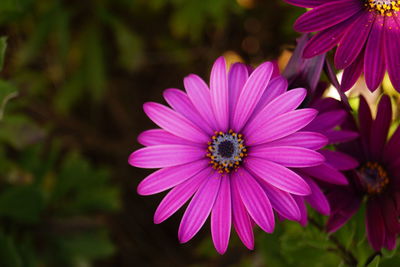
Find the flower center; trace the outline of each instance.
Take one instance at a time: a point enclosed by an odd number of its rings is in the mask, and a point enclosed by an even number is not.
[[[215,132],[215,136],[212,136],[212,141],[208,142],[208,150],[207,157],[211,158],[210,163],[214,169],[218,170],[219,173],[229,173],[233,170],[235,170],[239,167],[245,156],[247,156],[247,150],[244,144],[243,135],[234,132],[230,129],[228,133],[219,132]]]
[[[366,164],[362,166],[359,170],[359,174],[362,186],[367,193],[372,195],[376,194],[380,194],[388,183],[389,183],[389,180],[388,175],[385,169],[379,164],[375,162],[367,162]]]
[[[391,16],[396,12],[400,10],[400,1],[398,0],[365,0],[365,6],[367,6],[370,11],[374,11],[377,13],[382,15]]]

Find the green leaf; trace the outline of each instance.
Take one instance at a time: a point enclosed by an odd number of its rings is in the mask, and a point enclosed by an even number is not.
[[[40,214],[44,207],[44,201],[43,197],[41,193],[36,187],[30,186],[19,186],[15,187],[11,187],[4,190],[0,195],[0,217],[5,217],[21,223],[35,223],[39,221]]]
[[[376,256],[373,261],[369,264],[366,266],[371,267],[378,267],[380,262],[380,256]]]
[[[11,84],[7,82],[0,80],[0,121],[2,120],[4,113],[5,108],[8,101],[14,98],[18,95],[17,89]],[[0,62],[2,59],[0,55],[0,57]],[[0,68],[1,70],[1,66]]]
[[[0,72],[3,69],[5,54],[6,49],[7,45],[7,37],[1,37],[0,40]]]
[[[22,266],[22,263],[18,253],[16,245],[12,237],[8,236],[7,236],[1,232],[0,233],[0,266],[5,267],[18,267]]]

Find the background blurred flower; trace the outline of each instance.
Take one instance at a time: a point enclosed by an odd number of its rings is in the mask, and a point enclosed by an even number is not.
[[[376,118],[372,117],[370,109],[364,97],[360,96],[360,106],[358,112],[358,126],[353,118],[349,117],[343,127],[360,132],[360,137],[353,141],[339,146],[340,150],[358,159],[361,165],[357,170],[346,172],[350,186],[342,187],[330,187],[327,196],[332,207],[332,214],[327,224],[327,230],[332,233],[341,227],[356,213],[365,197],[367,198],[365,219],[368,241],[375,250],[380,250],[383,246],[391,250],[395,248],[397,235],[400,231],[400,224],[398,220],[399,212],[400,166],[400,130],[398,126],[392,137],[387,142],[388,134],[392,119],[392,111],[390,98],[384,94],[379,103]]]
[[[285,79],[279,76],[270,81],[274,68],[273,64],[269,62],[263,63],[248,75],[248,66],[238,63],[234,64],[227,75],[225,59],[221,56],[215,63],[211,71],[210,90],[201,78],[193,74],[186,77],[184,81],[187,94],[177,89],[167,89],[163,96],[173,109],[154,103],[145,103],[144,108],[147,115],[162,128],[143,132],[138,138],[139,142],[147,147],[135,151],[129,158],[129,163],[134,166],[144,168],[162,168],[149,176],[138,185],[138,192],[143,195],[154,194],[173,188],[162,201],[154,216],[155,223],[160,223],[169,217],[194,195],[183,216],[179,229],[179,239],[183,243],[188,241],[201,229],[211,211],[211,231],[214,244],[219,253],[224,253],[228,245],[232,220],[237,232],[243,243],[250,249],[254,247],[253,229],[253,221],[265,231],[271,233],[274,229],[274,217],[273,208],[281,215],[292,220],[299,220],[301,216],[295,197],[307,195],[311,192],[309,184],[290,168],[310,167],[320,165],[325,158],[315,151],[326,144],[326,137],[319,133],[308,131],[298,132],[315,118],[317,112],[313,109],[294,110],[302,103],[306,95],[306,89],[296,89],[286,92],[287,86]]]
[[[294,28],[300,32],[318,32],[308,43],[302,56],[309,58],[326,52],[338,45],[335,55],[335,66],[339,69],[345,69],[343,75],[341,89],[345,91],[351,88],[364,71],[366,83],[369,89],[373,92],[380,85],[387,69],[391,81],[396,90],[400,91],[400,79],[398,72],[400,61],[400,53],[397,46],[400,42],[400,31],[398,17],[400,5],[396,0],[339,0],[335,1],[305,0],[284,0],[291,4],[312,9],[297,19]]]

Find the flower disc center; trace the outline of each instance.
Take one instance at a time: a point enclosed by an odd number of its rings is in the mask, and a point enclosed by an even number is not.
[[[389,178],[387,173],[385,169],[379,164],[375,162],[367,162],[366,164],[362,166],[359,170],[359,175],[361,183],[364,189],[367,193],[372,195],[376,194],[380,194],[389,182]]]
[[[243,160],[243,158],[248,155],[246,154],[247,150],[244,144],[243,134],[234,133],[232,129],[227,133],[219,132],[215,132],[215,136],[212,136],[212,141],[209,142],[207,157],[211,159],[210,163],[214,169],[218,170],[221,173],[228,173],[238,168]]]
[[[393,16],[394,12],[398,12],[400,9],[400,1],[398,0],[366,0],[365,6],[366,5],[370,11],[374,11],[379,14],[389,16]]]

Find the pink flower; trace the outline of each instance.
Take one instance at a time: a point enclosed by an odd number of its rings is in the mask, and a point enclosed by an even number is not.
[[[146,147],[133,152],[128,160],[131,165],[143,168],[162,168],[148,176],[138,185],[138,192],[142,195],[154,194],[170,189],[155,212],[154,223],[160,223],[168,218],[191,199],[180,223],[178,236],[181,243],[189,241],[200,229],[211,213],[211,233],[216,250],[221,254],[225,252],[228,245],[232,223],[242,242],[250,249],[254,247],[253,224],[257,224],[260,228],[269,233],[273,232],[275,223],[274,210],[286,218],[300,221],[301,213],[294,197],[310,194],[310,185],[291,168],[300,168],[320,165],[325,158],[316,151],[327,143],[327,138],[322,134],[310,131],[300,131],[316,117],[317,111],[311,108],[296,110],[306,96],[306,89],[294,89],[287,92],[287,82],[280,76],[271,79],[273,64],[269,62],[263,63],[250,74],[245,64],[235,63],[227,75],[225,59],[221,57],[216,60],[211,72],[210,87],[197,75],[191,74],[184,79],[186,93],[177,89],[167,89],[164,93],[164,97],[172,109],[157,103],[145,103],[144,109],[149,118],[163,129],[146,130],[137,139]]]

